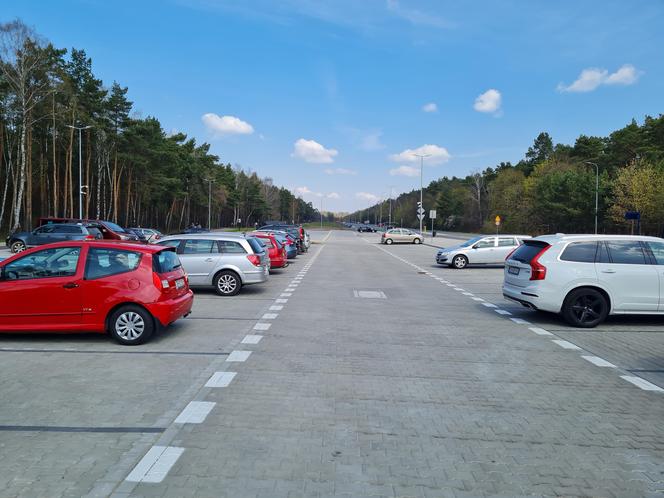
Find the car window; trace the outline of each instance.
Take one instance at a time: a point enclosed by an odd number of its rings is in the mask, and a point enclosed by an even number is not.
[[[126,232],[123,228],[116,224],[112,222],[108,221],[104,221],[104,224],[113,231],[117,233],[126,233]]]
[[[34,233],[44,234],[48,233],[52,233],[54,231],[55,227],[54,225],[47,225],[45,226],[40,227],[34,231],[36,232]]]
[[[498,246],[501,247],[513,246],[517,245],[517,244],[514,238],[502,238],[502,237],[498,239]]]
[[[210,254],[213,250],[214,240],[196,239],[189,239],[185,241],[184,246],[181,254]]]
[[[178,248],[182,240],[178,239],[171,239],[169,240],[161,241],[157,244],[160,245],[170,247]]]
[[[20,258],[6,265],[3,269],[3,278],[7,280],[25,280],[41,278],[64,277],[75,276],[81,248],[75,247],[60,248],[48,249],[42,250]]]
[[[610,255],[611,261],[616,264],[646,264],[645,254],[639,241],[632,241],[615,240],[606,242]]]
[[[255,253],[260,253],[265,252],[265,250],[261,244],[254,238],[250,237],[249,236],[246,240],[250,245]]]
[[[181,267],[181,263],[175,251],[169,250],[163,250],[152,256],[153,264],[153,271],[157,273],[166,273],[174,271],[176,269]]]
[[[477,248],[485,248],[494,247],[494,238],[486,238],[488,239],[483,239],[479,241],[476,245],[477,245]]]
[[[138,266],[141,258],[141,253],[132,251],[107,248],[96,248],[92,247],[89,250],[86,262],[85,274],[84,279],[89,280],[96,279],[128,272],[135,270]]]
[[[568,245],[560,256],[560,260],[576,262],[594,263],[597,250],[597,242],[573,242]]]
[[[602,241],[601,240],[598,244],[598,251],[596,255],[596,262],[599,263],[609,263],[611,262],[606,245],[606,243]]]
[[[652,253],[655,259],[657,265],[664,265],[664,242],[647,242],[646,244]]]
[[[87,227],[87,232],[88,230],[89,234],[95,237],[95,239],[102,239],[103,237],[102,233],[101,232],[98,228],[94,227]]]
[[[80,229],[83,227],[75,226],[71,226],[63,225],[65,226],[60,226],[56,231],[59,233],[80,234],[82,230]]]
[[[223,253],[232,254],[246,254],[246,250],[239,242],[235,241],[223,240],[219,240],[217,243],[219,248],[219,252]]]

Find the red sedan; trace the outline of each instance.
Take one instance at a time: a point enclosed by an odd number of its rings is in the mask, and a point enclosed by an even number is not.
[[[117,242],[91,241],[72,241],[52,244],[28,250],[0,262],[0,332],[37,331],[77,332],[82,331],[107,332],[120,343],[130,345],[145,343],[159,326],[165,326],[190,313],[193,302],[193,294],[189,289],[187,277],[173,248]]]
[[[287,266],[287,255],[286,250],[278,240],[273,235],[263,232],[254,232],[250,234],[250,236],[261,239],[268,249],[268,253],[270,260],[271,268],[282,268]]]

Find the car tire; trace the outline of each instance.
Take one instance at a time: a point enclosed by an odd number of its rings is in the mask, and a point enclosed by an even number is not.
[[[606,297],[598,290],[591,288],[580,288],[569,293],[564,302],[562,308],[562,314],[566,321],[572,326],[580,328],[591,328],[595,327],[604,321],[609,311],[609,303]]]
[[[391,245],[393,242],[393,240],[389,238],[385,240],[385,244],[387,245]]]
[[[125,305],[114,311],[110,316],[108,322],[108,332],[118,343],[125,345],[139,345],[148,341],[155,331],[155,321],[152,315],[148,311],[141,307],[136,305]]]
[[[462,255],[456,255],[452,260],[452,266],[456,269],[464,269],[466,268],[468,264],[468,260],[466,256]]]
[[[241,278],[234,272],[229,270],[225,270],[218,273],[214,278],[213,282],[216,293],[221,296],[235,296],[240,292],[242,285]]]
[[[15,254],[23,251],[26,250],[26,246],[24,242],[19,240],[15,241],[13,241],[10,245],[10,251]]]
[[[422,243],[421,239],[417,238],[416,238],[413,240],[413,244],[418,245]]]

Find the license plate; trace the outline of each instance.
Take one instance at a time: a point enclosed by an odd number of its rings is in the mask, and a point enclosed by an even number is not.
[[[175,282],[175,286],[178,290],[183,288],[185,285],[184,279],[177,279]]]
[[[521,268],[509,266],[511,267],[508,267],[508,273],[513,275],[517,275],[520,273],[520,269]]]

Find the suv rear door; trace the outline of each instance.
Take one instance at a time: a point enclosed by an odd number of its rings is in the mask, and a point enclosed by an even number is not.
[[[660,291],[658,311],[664,311],[664,242],[649,241],[645,244],[658,274],[660,286],[659,287]]]
[[[523,288],[529,285],[532,272],[530,262],[543,250],[550,245],[546,242],[537,240],[526,240],[510,257],[506,264],[504,276],[505,283]]]

